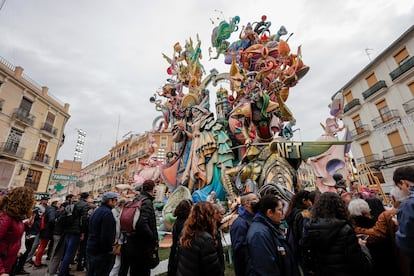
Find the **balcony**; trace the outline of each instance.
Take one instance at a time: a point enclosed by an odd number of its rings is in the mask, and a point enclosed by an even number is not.
[[[40,162],[40,165],[49,165],[50,163],[50,156],[44,153],[36,152],[34,152],[32,157],[32,161],[36,161],[39,165]]]
[[[361,104],[359,99],[353,99],[352,101],[345,105],[344,110],[344,114],[347,113],[347,112],[353,110],[351,111],[356,111],[360,109],[361,108]]]
[[[373,154],[369,155],[359,158],[356,160],[358,164],[366,164],[371,167],[379,166],[381,164],[381,160],[379,156],[379,154]]]
[[[6,142],[0,144],[0,155],[11,159],[16,159],[23,158],[24,154],[26,150],[25,148],[19,147],[18,143],[14,143]]]
[[[43,123],[40,129],[42,133],[50,137],[56,137],[57,135],[58,129],[52,125],[48,123]]]
[[[382,81],[379,81],[367,90],[362,93],[364,100],[365,100],[371,97],[372,99],[381,95],[387,90],[387,86],[384,80],[380,80]]]
[[[397,82],[403,79],[411,73],[408,72],[413,72],[414,70],[414,56],[409,58],[404,62],[397,68],[391,72],[389,74],[393,82]]]
[[[26,126],[33,126],[35,120],[35,116],[31,115],[29,110],[28,110],[21,108],[17,108],[13,113],[12,118]]]
[[[383,155],[384,159],[386,159],[387,163],[392,162],[399,162],[401,161],[414,159],[414,148],[412,144],[402,144],[404,145],[397,146],[383,151]]]
[[[407,115],[408,114],[409,114],[413,112],[414,110],[414,98],[410,100],[403,104],[403,107]]]
[[[351,131],[351,138],[355,140],[357,140],[370,135],[371,131],[370,129],[369,131],[369,126],[366,124],[365,124],[356,128],[356,129]]]
[[[377,128],[398,120],[399,122],[400,118],[400,115],[398,114],[398,110],[388,110],[390,111],[386,112],[380,116],[375,118],[371,121],[374,128]]]

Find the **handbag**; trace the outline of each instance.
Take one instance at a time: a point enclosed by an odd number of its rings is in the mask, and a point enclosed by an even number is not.
[[[116,242],[113,247],[113,255],[120,255],[121,253],[121,244],[120,244],[117,242]]]

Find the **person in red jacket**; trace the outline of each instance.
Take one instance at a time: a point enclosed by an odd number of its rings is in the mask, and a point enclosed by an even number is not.
[[[31,210],[34,205],[34,194],[32,189],[28,187],[17,187],[7,192],[0,200],[0,276],[8,276],[17,257],[21,244],[21,239],[24,229],[24,225],[22,221],[26,218],[30,217]]]

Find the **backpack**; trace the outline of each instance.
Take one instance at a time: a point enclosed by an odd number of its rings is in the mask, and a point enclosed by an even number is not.
[[[132,202],[123,207],[119,216],[120,226],[121,232],[127,235],[128,236],[134,233],[136,229],[135,228],[138,221],[140,217],[140,210],[143,202],[145,198],[145,197],[140,200],[135,202]]]

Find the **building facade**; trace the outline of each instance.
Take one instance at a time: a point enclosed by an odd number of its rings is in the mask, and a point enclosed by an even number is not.
[[[412,26],[377,57],[340,89],[339,93],[343,93],[345,101],[343,122],[350,130],[353,141],[350,149],[357,164],[367,164],[382,183],[391,183],[393,171],[397,167],[405,165],[414,165],[414,26]]]
[[[48,87],[41,87],[23,73],[23,67],[15,66],[6,60],[0,57],[0,189],[8,189],[24,185],[32,187],[36,192],[46,192],[55,166],[58,152],[64,141],[64,129],[69,117],[69,104],[60,102],[48,93]]]

